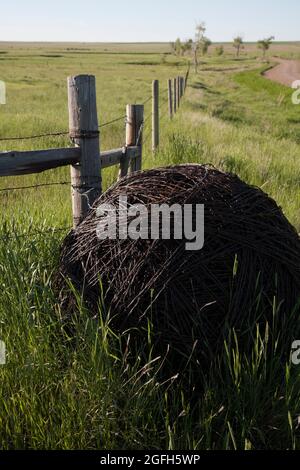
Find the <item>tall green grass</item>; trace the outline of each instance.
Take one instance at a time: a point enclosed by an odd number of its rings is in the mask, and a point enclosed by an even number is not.
[[[78,315],[73,321],[75,340],[61,327],[61,314],[52,279],[58,264],[59,248],[66,231],[48,231],[52,227],[68,227],[71,222],[69,186],[1,193],[0,262],[0,339],[6,342],[8,363],[0,368],[0,448],[5,449],[248,449],[299,449],[299,371],[282,352],[279,345],[282,333],[275,324],[260,329],[253,323],[246,356],[234,330],[228,331],[222,348],[214,356],[201,390],[190,401],[177,377],[161,384],[159,370],[163,359],[153,356],[151,334],[145,349],[134,357],[123,353],[120,339],[111,329],[109,321],[100,307],[98,318],[93,320],[78,297]],[[192,74],[182,106],[171,123],[165,115],[161,122],[161,148],[152,156],[148,137],[144,146],[144,168],[192,162],[211,163],[222,169],[236,173],[247,182],[261,187],[279,203],[290,220],[300,232],[300,156],[297,125],[290,122],[291,116],[298,117],[299,109],[290,105],[286,89],[273,84],[260,76],[262,65],[252,58],[237,61],[228,56],[221,58],[207,57],[197,76]],[[11,50],[1,56],[0,77],[8,83],[8,104],[0,108],[0,136],[29,134],[64,129],[67,121],[66,75],[81,73],[95,73],[97,80],[99,114],[101,123],[123,113],[127,102],[143,101],[150,94],[152,78],[161,79],[161,97],[166,96],[166,79],[183,71],[186,63],[170,56],[166,58],[151,50],[119,53],[94,49],[83,51],[51,46]],[[69,169],[63,168],[38,175],[0,179],[0,187],[69,180]],[[124,137],[124,123],[102,130],[102,149],[122,145]],[[67,139],[48,138],[41,141],[13,143],[13,149],[22,149],[68,145]],[[286,322],[286,338],[299,336],[298,310]],[[117,169],[104,171],[104,188],[108,187],[116,178]],[[10,150],[12,144],[6,143],[1,149]],[[151,108],[148,102],[145,112],[148,117]],[[149,135],[149,120],[145,129],[145,136]],[[276,303],[274,299],[274,318],[276,318]],[[285,354],[291,345],[285,344]]]
[[[238,338],[234,330],[228,333],[223,349],[214,356],[202,389],[198,391],[191,402],[180,386],[180,380],[174,377],[162,384],[158,372],[163,358],[156,358],[152,353],[151,335],[145,351],[135,358],[122,353],[120,338],[114,334],[100,309],[98,318],[93,320],[78,297],[78,315],[71,324],[76,332],[75,342],[61,327],[59,306],[52,288],[51,274],[57,263],[56,252],[60,242],[55,233],[50,236],[35,235],[27,239],[14,237],[1,245],[0,256],[1,275],[0,335],[7,345],[7,364],[0,367],[0,440],[2,449],[145,449],[149,448],[176,449],[299,449],[297,428],[300,400],[299,393],[300,377],[296,366],[291,366],[290,362],[283,363],[277,340],[283,332],[267,323],[264,330],[252,325],[248,355],[241,352]],[[297,311],[287,322],[290,335],[299,331]],[[274,318],[276,318],[276,307],[274,303]]]

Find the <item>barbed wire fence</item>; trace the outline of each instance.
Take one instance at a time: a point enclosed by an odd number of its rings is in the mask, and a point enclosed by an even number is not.
[[[145,116],[139,128],[137,138],[135,144],[136,146],[140,144],[140,140],[142,135],[145,130],[145,125],[149,123],[149,130],[142,136],[143,145],[148,143],[154,131],[152,127],[156,125],[153,116],[155,105],[155,100],[160,101],[159,110],[160,122],[164,121],[168,116],[172,118],[177,110],[174,106],[174,102],[177,98],[177,107],[187,85],[187,81],[189,73],[189,67],[184,77],[177,77],[174,81],[173,103],[170,93],[166,96],[154,96],[152,92],[142,103],[143,107],[152,100],[152,110]],[[28,185],[8,187],[0,188],[0,195],[4,195],[16,191],[21,191],[45,188],[56,186],[65,186],[72,187],[72,181],[68,180],[45,183],[40,183]],[[0,235],[0,240],[7,241],[26,237],[34,235],[40,235],[66,232],[72,228],[71,226],[64,226],[62,227],[54,227],[44,230],[32,230],[22,233],[17,233]],[[29,140],[43,139],[47,137],[63,137],[70,136],[70,130],[58,130],[58,131],[21,136],[14,136],[0,137],[0,142],[11,142]],[[126,125],[127,121],[127,116],[123,114],[114,118],[99,125],[97,129],[103,129],[121,121]],[[167,110],[163,111],[165,104],[168,104]],[[152,151],[155,146],[152,141]]]

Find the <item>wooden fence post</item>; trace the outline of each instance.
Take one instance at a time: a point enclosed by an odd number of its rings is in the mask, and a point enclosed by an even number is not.
[[[184,92],[183,82],[183,78],[181,75],[180,80],[180,93],[182,99]]]
[[[139,146],[139,154],[135,158],[130,161],[130,173],[142,170],[142,144],[143,134],[144,112],[144,105],[130,105],[128,104],[126,108],[126,147],[135,146]]]
[[[173,108],[172,91],[172,82],[169,78],[168,83],[168,100],[169,116],[171,120],[173,116]]]
[[[173,80],[173,97],[174,101],[173,105],[174,111],[174,115],[176,114],[177,110],[177,80],[175,77]]]
[[[134,140],[132,121],[132,119],[134,119],[133,105],[127,105],[126,108],[126,116],[125,139],[125,151],[122,157],[120,162],[118,180],[128,175],[130,162],[130,155],[127,151],[127,146],[131,145]]]
[[[71,166],[72,202],[73,214],[73,224],[75,229],[86,216],[90,208],[94,202],[101,194],[101,171],[98,118],[97,114],[95,76],[89,75],[79,75],[77,76],[68,77],[68,95],[69,117],[69,127],[70,137],[73,139],[75,146],[80,147],[81,154],[79,163]]]
[[[177,110],[180,106],[180,78],[178,75],[177,80],[177,87],[176,91],[177,95]]]
[[[185,80],[185,89],[186,89],[188,81],[190,69],[190,65],[189,63],[188,69],[186,73]]]
[[[159,82],[158,80],[154,80],[152,86],[152,151],[155,152],[159,145]]]

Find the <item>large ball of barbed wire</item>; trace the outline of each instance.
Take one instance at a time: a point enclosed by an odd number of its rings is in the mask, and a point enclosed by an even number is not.
[[[71,281],[83,298],[92,315],[96,316],[101,308],[111,319],[111,327],[120,333],[132,329],[132,334],[141,345],[145,342],[144,332],[152,325],[154,347],[162,356],[167,350],[174,372],[193,358],[200,364],[210,351],[215,351],[224,342],[224,328],[234,327],[242,341],[248,339],[256,323],[263,324],[268,320],[270,325],[274,324],[274,310],[282,327],[295,310],[300,294],[300,243],[298,235],[275,202],[262,191],[243,182],[235,175],[227,174],[205,165],[182,165],[139,172],[121,180],[105,192],[96,202],[85,220],[67,236],[62,247],[57,285],[60,291],[61,306],[66,318],[76,313],[76,302],[67,282]],[[204,205],[204,246],[196,250],[187,250],[187,237],[176,239],[173,225],[169,239],[134,239],[130,238],[100,239],[96,232],[105,214],[97,212],[97,208],[105,203],[117,208],[120,196],[127,198],[128,207],[141,203],[150,212],[153,204],[179,205],[184,211],[185,205],[193,206],[195,215],[195,205]]]

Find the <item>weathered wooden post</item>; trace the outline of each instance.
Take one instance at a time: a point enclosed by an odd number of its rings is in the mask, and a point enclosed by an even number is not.
[[[183,78],[181,75],[180,80],[180,95],[182,99],[184,92],[183,82]]]
[[[126,147],[137,146],[139,150],[137,155],[130,161],[130,172],[139,171],[142,169],[142,144],[143,134],[144,112],[144,105],[127,105],[126,110]]]
[[[96,95],[95,77],[91,75],[80,75],[76,76],[68,77],[68,95],[69,117],[69,130],[70,136],[76,146],[81,148],[80,163],[71,166],[72,203],[74,228],[78,226],[86,216],[90,208],[94,202],[101,194],[101,171],[98,118],[97,114]]]
[[[123,177],[128,175],[129,171],[131,172],[138,171],[142,169],[142,143],[143,133],[144,111],[144,105],[132,105],[128,104],[126,107],[126,133],[125,140],[126,144],[125,149],[126,151],[120,161],[119,179]],[[132,161],[130,161],[131,155],[127,150],[131,146],[138,146],[138,155],[136,155]]]
[[[169,116],[171,120],[173,116],[173,107],[172,90],[172,81],[170,78],[168,81],[168,102]]]
[[[186,73],[185,80],[185,89],[186,89],[188,81],[190,69],[190,63],[189,65]]]
[[[180,106],[180,78],[178,75],[177,80],[177,87],[176,91],[177,95],[177,110]]]
[[[173,102],[174,115],[176,114],[177,110],[177,80],[175,77],[173,80],[173,94],[174,104]]]
[[[125,139],[125,151],[120,161],[118,180],[119,179],[128,175],[130,162],[130,155],[126,148],[130,145],[131,145],[134,140],[132,121],[132,116],[134,116],[134,113],[132,109],[132,105],[127,105],[126,108],[126,116]]]
[[[121,158],[120,163],[118,176],[118,180],[120,180],[122,177],[127,176],[129,170],[130,156],[128,152],[127,151],[127,144],[124,149],[124,152]],[[126,126],[127,128],[127,123]],[[127,133],[126,134],[127,136]]]
[[[154,80],[152,86],[152,151],[155,152],[159,145],[159,82],[158,80]]]

